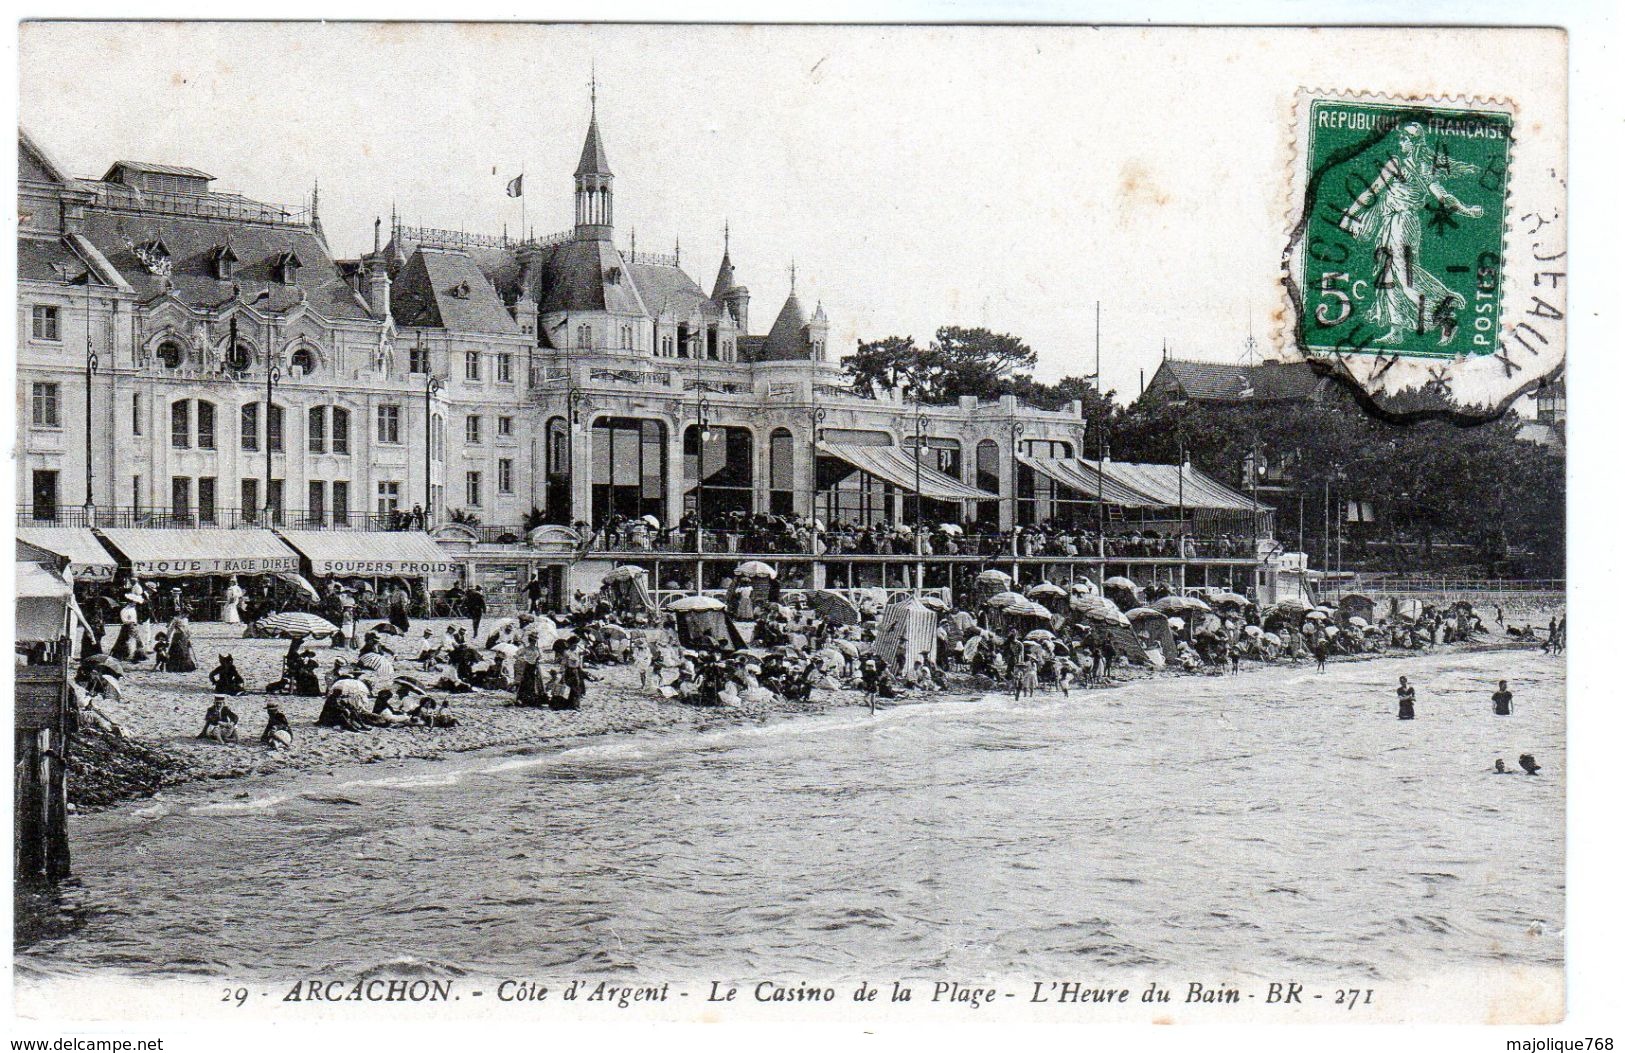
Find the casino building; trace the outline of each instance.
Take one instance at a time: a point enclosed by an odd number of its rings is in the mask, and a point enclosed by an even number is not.
[[[1089,461],[1079,405],[1046,412],[1009,398],[938,406],[856,396],[845,383],[823,305],[804,303],[795,276],[778,310],[755,305],[724,234],[720,264],[708,291],[683,268],[682,258],[617,245],[614,173],[594,111],[573,177],[574,227],[551,236],[507,239],[391,222],[375,224],[372,250],[358,259],[335,259],[322,228],[317,191],[300,207],[277,206],[215,189],[210,174],[174,165],[118,160],[99,179],[71,178],[24,132],[19,147],[19,524],[24,527],[427,531],[500,595],[538,574],[563,591],[650,551],[596,530],[617,519],[673,524],[697,512],[707,538],[665,538],[655,581],[711,584],[739,554],[739,514],[799,515],[825,525],[914,521],[955,524],[974,537],[1057,520],[1116,532],[1194,532],[1205,492],[1230,534],[1268,537],[1267,516],[1209,479],[1172,513],[1172,487],[1112,483],[1128,466]],[[894,584],[925,569],[919,551],[833,556],[818,542],[775,557],[815,581]],[[1258,563],[1254,550],[1217,559],[1190,551],[1163,558],[1157,573],[1189,581],[1187,564],[1229,580]],[[1100,543],[1068,572],[1103,575],[1109,554]],[[998,551],[968,544],[978,555],[932,553],[929,562],[987,563]]]

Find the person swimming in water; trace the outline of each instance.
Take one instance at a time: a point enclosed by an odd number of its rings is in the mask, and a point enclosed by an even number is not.
[[[1524,753],[1519,756],[1519,765],[1527,775],[1536,775],[1542,768],[1536,761],[1532,753]]]
[[[1398,720],[1411,720],[1415,719],[1414,705],[1416,693],[1414,687],[1410,686],[1405,676],[1400,676],[1397,690],[1398,700]]]

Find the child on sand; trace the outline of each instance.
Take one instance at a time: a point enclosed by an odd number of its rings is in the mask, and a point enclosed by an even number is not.
[[[226,696],[217,693],[205,715],[205,725],[198,737],[214,740],[223,744],[238,742],[238,717],[226,703]]]

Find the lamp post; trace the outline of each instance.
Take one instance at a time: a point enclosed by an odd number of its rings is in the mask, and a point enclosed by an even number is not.
[[[1018,520],[1017,490],[1019,437],[1024,431],[1024,423],[1018,421],[1011,424],[1010,492],[1011,501],[1012,555],[1017,555],[1017,545],[1014,532]]]
[[[810,431],[809,464],[809,491],[808,514],[811,521],[811,555],[818,555],[818,521],[816,505],[818,444],[822,436],[823,423],[827,416],[827,410],[814,404],[809,411]]]
[[[93,495],[93,424],[94,420],[92,397],[93,379],[98,370],[99,360],[94,348],[92,333],[92,276],[88,268],[85,277],[86,298],[85,371],[85,436],[84,440],[85,464],[85,495],[84,506],[85,526],[95,526],[95,507]]]
[[[696,553],[703,553],[704,524],[703,519],[703,491],[705,475],[705,466],[704,461],[706,445],[710,437],[709,421],[710,403],[702,394],[697,401],[697,411],[696,430],[697,437],[696,470],[695,548]],[[703,382],[699,391],[704,391]]]
[[[272,480],[273,472],[271,430],[273,407],[274,389],[281,379],[281,373],[273,347],[274,337],[270,313],[267,308],[265,319],[266,323],[265,358],[266,370],[265,409],[265,439],[264,504],[265,526],[273,524]],[[271,300],[270,290],[261,290],[249,303],[250,307],[256,307]]]
[[[910,388],[914,403],[914,491],[913,542],[914,552],[918,557],[923,551],[921,533],[923,514],[923,501],[921,493],[922,479],[922,463],[925,440],[923,434],[923,410],[919,377],[917,374],[911,377]]]
[[[433,399],[444,387],[444,381],[429,368],[429,364],[425,361],[425,440],[424,477],[425,483],[423,527],[427,528],[434,511],[432,481],[432,471],[435,455],[433,436]]]

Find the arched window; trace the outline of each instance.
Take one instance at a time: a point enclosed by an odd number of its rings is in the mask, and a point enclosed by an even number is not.
[[[649,515],[665,521],[666,456],[665,425],[656,420],[615,417],[605,417],[594,421],[589,433],[592,453],[592,523],[600,525],[615,516],[634,518]]]
[[[583,349],[590,348],[592,344],[592,329],[590,325],[582,324],[578,326],[577,335],[577,347]]]
[[[317,364],[316,356],[309,348],[301,347],[294,352],[290,360],[290,366],[296,375],[307,376],[315,371]]]
[[[789,515],[793,513],[795,484],[794,469],[794,437],[787,428],[774,429],[770,436],[769,459],[769,512],[776,515]]]
[[[976,452],[975,485],[995,496],[990,500],[976,502],[976,521],[979,529],[997,531],[999,527],[998,495],[1000,491],[1000,454],[998,442],[990,439],[979,442]]]
[[[633,326],[624,324],[621,328],[621,348],[630,350],[633,346]]]
[[[156,352],[158,360],[168,369],[179,369],[183,364],[186,357],[182,346],[174,340],[165,340],[158,347]]]

